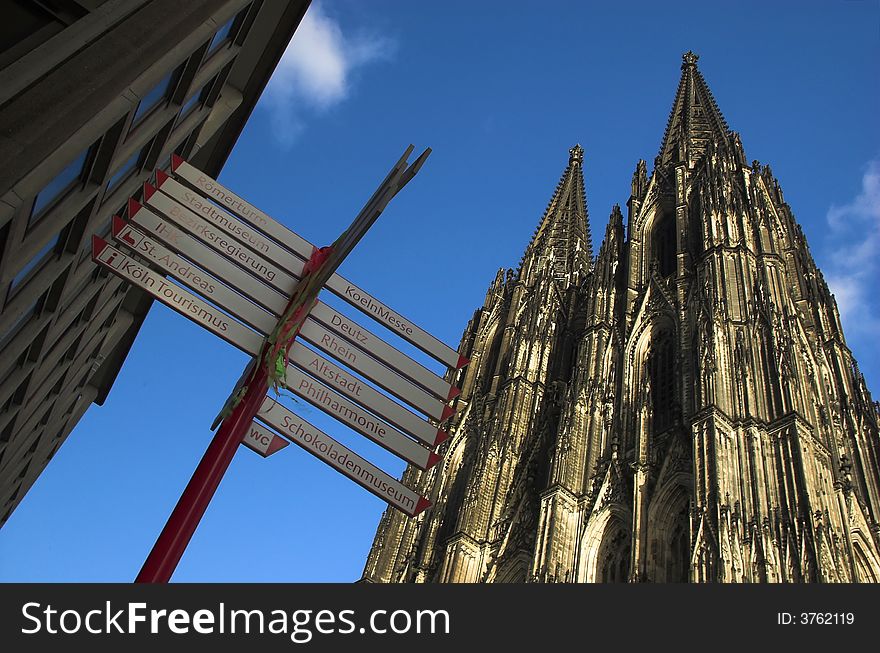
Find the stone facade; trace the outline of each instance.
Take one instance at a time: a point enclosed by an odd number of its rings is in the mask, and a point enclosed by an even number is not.
[[[378,582],[873,582],[880,580],[880,455],[877,407],[845,342],[836,305],[769,166],[747,162],[738,134],[729,130],[697,66],[697,55],[684,54],[681,78],[661,149],[649,177],[645,161],[637,162],[625,221],[619,206],[613,208],[598,255],[593,257],[584,191],[582,148],[571,148],[569,163],[517,270],[500,270],[465,331],[460,349],[472,362],[461,374],[462,394],[442,462],[428,472],[408,468],[403,480],[433,500],[434,506],[414,520],[388,509],[382,518],[364,570],[364,580]]]

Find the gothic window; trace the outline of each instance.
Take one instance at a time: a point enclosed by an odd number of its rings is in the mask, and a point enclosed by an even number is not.
[[[652,432],[656,434],[665,430],[672,425],[674,417],[674,381],[675,375],[674,350],[672,338],[668,332],[664,332],[653,345],[648,355],[647,366],[650,388],[653,418],[652,427]]]
[[[598,556],[597,581],[604,583],[623,583],[628,582],[631,551],[628,534],[618,526],[606,534],[606,538],[601,547]]]
[[[653,230],[652,239],[652,259],[657,261],[659,268],[659,273],[662,277],[666,277],[674,273],[676,268],[676,242],[675,221],[673,213],[666,213],[659,220]]]
[[[688,572],[690,559],[689,530],[686,513],[682,513],[676,523],[669,545],[669,550],[666,562],[666,582],[679,583],[688,582]]]

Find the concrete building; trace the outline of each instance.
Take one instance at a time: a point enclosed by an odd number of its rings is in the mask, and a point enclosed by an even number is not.
[[[218,174],[263,89],[309,5],[309,0],[55,0],[12,0],[2,4],[0,31],[0,523],[1,527],[91,403],[103,403],[150,306],[151,299],[97,269],[90,259],[90,235],[109,233],[111,215],[119,214],[155,168],[167,166],[173,152],[214,176]]]
[[[426,472],[410,466],[403,481],[434,503],[415,520],[389,508],[383,516],[364,570],[364,580],[381,582],[880,582],[880,443],[877,408],[844,338],[836,303],[810,252],[806,238],[769,166],[748,161],[739,135],[729,129],[697,65],[697,55],[687,52],[661,147],[649,176],[645,160],[637,162],[625,211],[614,205],[597,255],[593,252],[583,180],[584,149],[572,147],[568,164],[517,270],[500,270],[464,333],[460,351],[472,360],[461,377],[463,409],[453,419],[442,462]]]

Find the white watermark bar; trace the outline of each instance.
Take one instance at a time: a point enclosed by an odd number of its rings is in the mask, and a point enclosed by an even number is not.
[[[295,233],[175,155],[172,162],[172,172],[204,197],[232,212],[293,252],[302,260],[308,260],[314,247]],[[327,282],[327,288],[363,312],[452,369],[459,369],[468,363],[467,359],[429,333],[394,311],[367,293],[335,273]],[[215,207],[213,211],[218,216],[218,220],[229,224],[230,214]],[[167,176],[157,170],[157,182],[164,192]],[[178,187],[170,187],[169,192],[176,192]],[[200,207],[204,207],[204,202],[199,202]],[[194,202],[190,207],[197,208]]]
[[[291,411],[271,397],[267,397],[258,413],[257,418],[273,428],[290,440],[378,497],[409,516],[415,516],[431,505],[429,501]],[[261,433],[269,433],[266,429],[255,422],[253,427],[261,429]]]

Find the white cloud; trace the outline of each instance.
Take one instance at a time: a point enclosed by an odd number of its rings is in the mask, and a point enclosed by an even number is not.
[[[327,14],[322,4],[316,2],[311,5],[281,59],[268,84],[264,95],[265,105],[269,112],[275,134],[281,145],[289,146],[304,127],[306,116],[327,110],[345,100],[351,91],[353,73],[370,62],[391,58],[394,50],[394,43],[384,36],[365,34],[344,34],[338,22]]]
[[[832,206],[827,213],[827,220],[831,230],[832,240],[839,244],[830,248],[829,253],[830,264],[826,276],[830,289],[834,293],[847,335],[880,335],[880,302],[877,298],[877,285],[880,280],[880,205],[880,159],[869,162],[862,179],[862,191],[850,202],[841,206]]]

